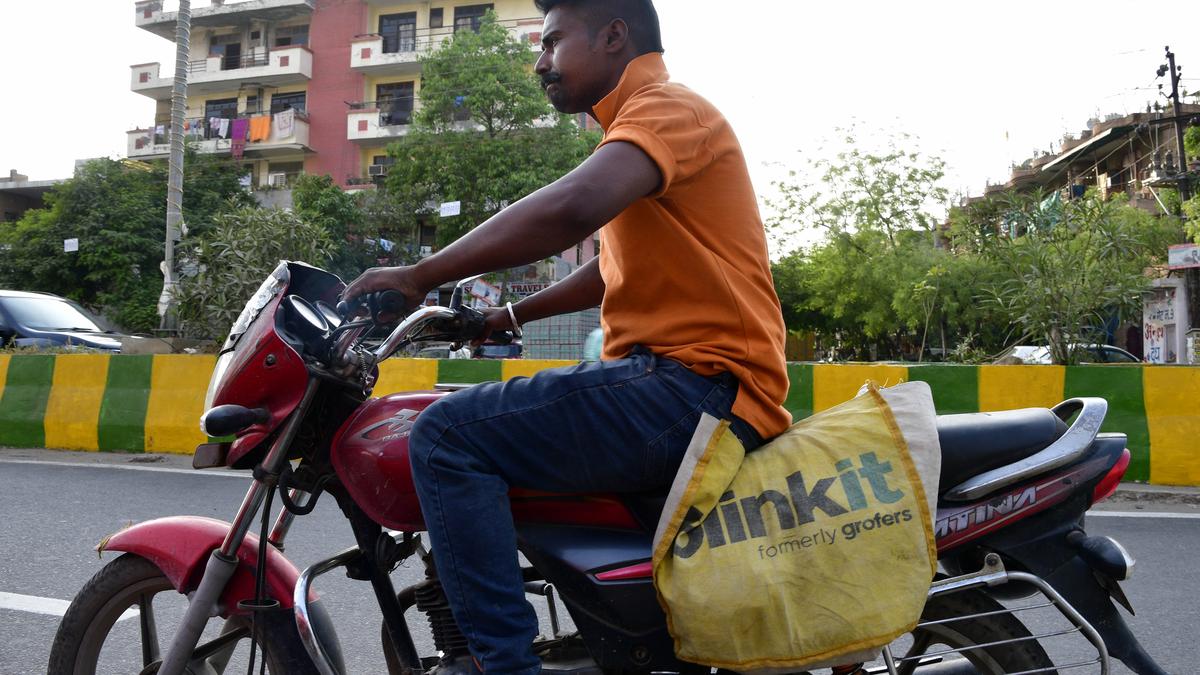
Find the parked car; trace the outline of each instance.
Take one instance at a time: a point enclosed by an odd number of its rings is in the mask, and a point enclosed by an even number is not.
[[[0,338],[5,346],[37,347],[73,346],[111,352],[119,352],[125,335],[103,328],[100,321],[77,303],[52,294],[4,290],[0,290]]]
[[[1071,347],[1080,354],[1079,363],[1139,363],[1142,361],[1126,350],[1111,345],[1091,344],[1076,344]],[[1017,345],[1008,350],[994,363],[1052,364],[1052,360],[1049,347],[1043,346]]]

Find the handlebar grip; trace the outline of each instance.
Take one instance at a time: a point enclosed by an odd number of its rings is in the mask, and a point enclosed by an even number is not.
[[[398,291],[392,290],[386,290],[376,294],[374,314],[386,313],[399,315],[404,313],[407,308],[407,300],[405,296]]]
[[[344,318],[356,315],[360,309],[365,307],[373,320],[380,324],[380,314],[389,314],[402,316],[408,308],[407,298],[399,291],[387,290],[366,294],[347,300],[343,300],[338,303],[336,308],[338,313]]]

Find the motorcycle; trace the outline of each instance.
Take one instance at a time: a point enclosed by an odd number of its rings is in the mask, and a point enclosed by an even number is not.
[[[370,398],[380,362],[401,348],[429,341],[468,343],[483,333],[483,315],[463,304],[464,284],[457,285],[448,307],[422,307],[401,320],[380,342],[370,339],[384,316],[402,309],[403,299],[390,292],[365,296],[366,319],[338,301],[344,285],[336,276],[300,263],[282,262],[249,300],[221,349],[208,390],[202,426],[208,436],[233,440],[203,444],[194,452],[193,467],[250,470],[254,478],[231,522],[190,515],[147,521],[111,535],[97,548],[122,554],[103,567],[74,598],[54,638],[48,673],[77,675],[133,669],[165,675],[225,672],[235,649],[248,644],[250,673],[261,649],[260,667],[278,673],[336,675],[346,672],[338,636],[313,583],[335,569],[370,583],[383,617],[381,637],[387,672],[416,675],[468,655],[466,640],[453,618],[430,553],[419,534],[425,530],[409,467],[408,436],[414,420],[432,403],[467,384]],[[919,625],[865,672],[911,673],[1050,673],[1080,664],[1055,665],[1044,647],[1051,634],[1033,632],[1003,601],[1040,596],[1097,655],[1090,662],[1107,674],[1111,654],[1140,675],[1164,674],[1132,635],[1113,602],[1132,610],[1120,586],[1135,564],[1117,541],[1084,532],[1085,511],[1114,492],[1130,460],[1124,434],[1099,433],[1108,406],[1102,399],[1080,398],[1050,408],[942,416],[937,424],[944,457],[935,527],[940,566]],[[545,673],[709,673],[711,669],[677,660],[651,578],[651,541],[666,495],[662,494],[553,494],[513,490],[510,497],[525,566],[526,592],[546,600],[552,629],[534,644]],[[299,571],[281,552],[294,518],[308,514],[324,494],[331,495],[350,524],[357,545]],[[189,599],[168,642],[159,641],[156,598],[179,598]],[[406,615],[413,608],[427,619],[436,654],[419,655]],[[406,560],[423,564],[426,578],[397,592],[388,574]],[[566,630],[559,619],[559,602],[568,610],[575,630]],[[109,666],[108,653],[133,649]],[[277,494],[283,506],[272,519],[272,500]],[[260,535],[249,532],[261,513]]]

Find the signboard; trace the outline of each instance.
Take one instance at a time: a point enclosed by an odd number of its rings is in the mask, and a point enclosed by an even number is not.
[[[1175,288],[1162,288],[1155,290],[1143,305],[1143,349],[1146,362],[1162,364],[1175,362],[1174,345],[1176,325],[1175,310]]]
[[[481,279],[478,279],[471,285],[470,294],[488,306],[495,306],[499,304],[501,297],[501,290],[500,288]]]
[[[461,201],[454,201],[452,202],[446,202],[441,204],[439,214],[442,217],[447,217],[460,215],[461,211]]]
[[[64,248],[64,252],[77,252],[79,249],[79,238],[70,238],[68,239],[64,239],[63,244]]]
[[[1181,244],[1170,246],[1169,250],[1168,265],[1169,269],[1183,269],[1200,267],[1200,245],[1194,244]]]
[[[552,284],[545,282],[543,283],[510,283],[508,286],[509,291],[513,294],[523,298],[534,294],[543,290]]]

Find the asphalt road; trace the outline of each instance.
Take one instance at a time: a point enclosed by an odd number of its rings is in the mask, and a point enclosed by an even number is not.
[[[128,524],[166,515],[189,514],[230,519],[249,483],[243,474],[184,471],[185,458],[169,457],[154,463],[135,462],[136,457],[41,451],[0,450],[0,609],[0,675],[44,673],[51,644],[65,603],[113,554],[100,561],[92,547],[105,536]],[[1139,614],[1129,621],[1148,650],[1172,673],[1193,673],[1198,652],[1195,601],[1200,595],[1200,581],[1194,571],[1191,555],[1200,551],[1200,507],[1190,505],[1116,502],[1107,509],[1122,514],[1089,518],[1088,532],[1116,536],[1138,559],[1137,575],[1124,586]],[[386,671],[378,642],[380,620],[369,585],[334,573],[321,578],[316,586],[329,605],[352,673],[377,673]],[[313,515],[297,520],[287,542],[287,555],[300,569],[353,544],[348,527],[331,499],[320,503]],[[393,575],[397,588],[421,579],[419,568],[401,568]],[[423,632],[416,635],[422,654],[432,649]],[[1163,511],[1176,512],[1174,518],[1146,515]],[[1113,672],[1130,672],[1118,665]]]

